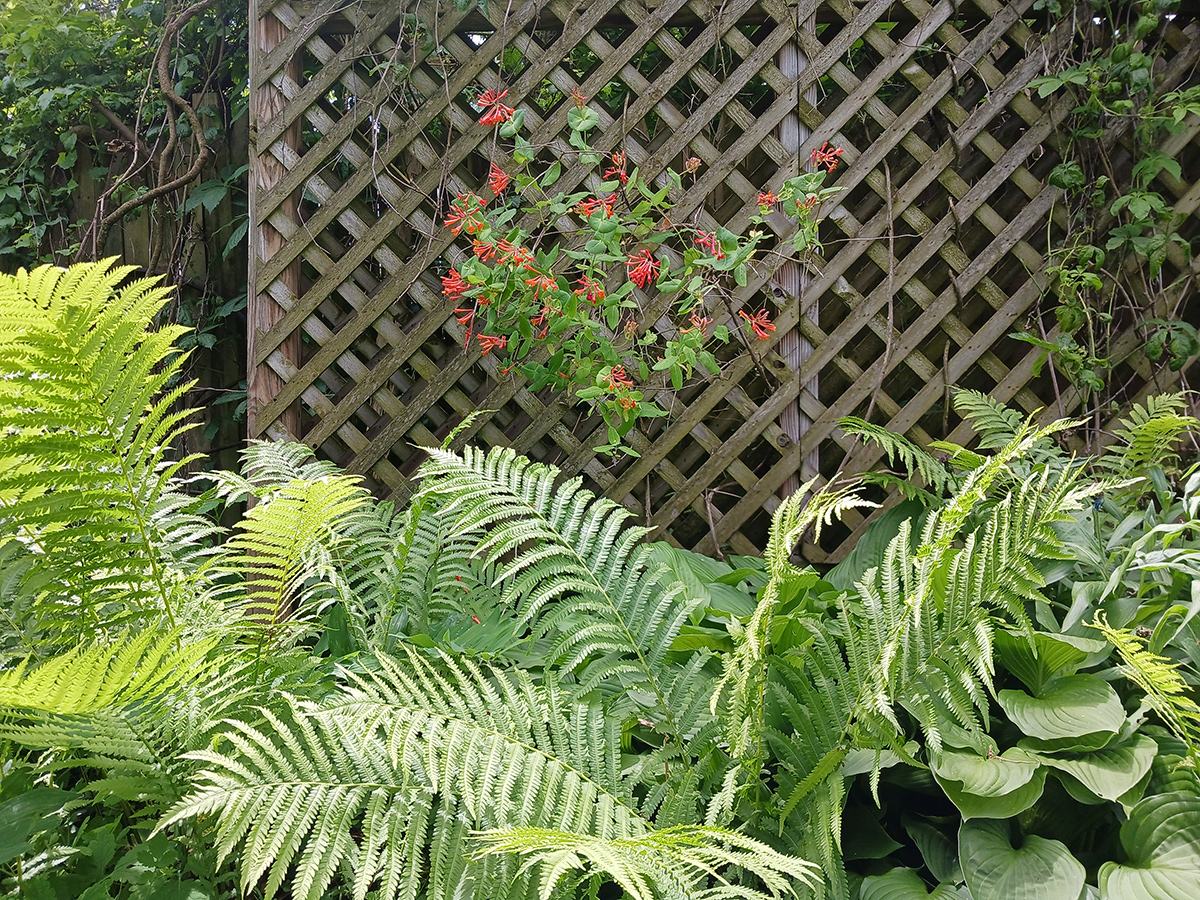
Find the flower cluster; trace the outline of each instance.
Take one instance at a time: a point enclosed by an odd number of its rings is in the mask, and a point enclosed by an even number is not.
[[[629,280],[644,290],[645,286],[656,279],[661,264],[652,258],[649,250],[644,249],[630,255],[626,262]]]
[[[752,314],[748,314],[744,311],[739,311],[739,316],[744,319],[759,340],[765,340],[769,339],[771,333],[775,332],[776,326],[769,319],[767,311],[764,309]]]
[[[508,89],[499,92],[492,90],[485,91],[478,96],[475,104],[486,111],[480,119],[480,124],[491,126],[499,125],[508,121],[513,115],[514,109],[499,102],[508,95]]]
[[[833,172],[838,166],[841,157],[844,151],[843,148],[830,149],[828,141],[819,149],[813,149],[811,156],[812,165],[816,166],[825,165],[827,172]]]
[[[471,249],[441,276],[443,293],[465,335],[465,347],[499,360],[495,369],[501,376],[518,370],[533,390],[563,389],[592,404],[608,428],[607,452],[625,448],[622,438],[638,419],[667,415],[647,393],[681,388],[698,368],[717,375],[721,368],[708,342],[729,340],[731,324],[714,324],[715,296],[747,283],[749,262],[761,233],[742,239],[721,227],[708,232],[692,224],[673,222],[671,197],[684,190],[679,173],[669,169],[651,186],[621,149],[601,153],[590,146],[587,135],[600,121],[578,88],[572,92],[567,124],[573,131],[569,144],[609,187],[611,193],[547,193],[561,169],[535,177],[524,171],[538,151],[520,134],[525,114],[504,104],[508,91],[501,86],[476,95],[481,124],[500,127],[496,140],[512,139],[512,155],[490,163],[484,187],[455,196],[443,220],[454,236],[468,236]],[[656,303],[670,302],[680,322],[674,333],[665,332],[661,310],[650,320],[641,306],[647,300],[639,291],[652,292]],[[747,319],[754,333],[765,340],[775,328],[764,310]],[[556,231],[568,212],[576,217],[573,235],[559,235]],[[683,173],[695,175],[704,164],[697,156],[684,160]],[[488,205],[509,191],[514,200]]]

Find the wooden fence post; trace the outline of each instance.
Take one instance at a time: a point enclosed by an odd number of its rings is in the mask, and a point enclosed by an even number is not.
[[[815,297],[806,297],[806,289],[811,280],[810,272],[797,260],[787,260],[777,271],[772,283],[787,308],[797,303],[803,315],[814,317],[820,312]],[[785,173],[789,177],[797,175],[805,162],[798,157],[801,148],[811,133],[801,121],[796,109],[785,115],[776,130],[784,151],[794,155],[793,170]],[[779,342],[779,352],[790,371],[798,374],[813,350],[812,344],[801,335],[799,320],[797,326],[783,334]],[[794,85],[809,62],[797,41],[790,41],[781,47],[776,56],[776,63],[782,75]],[[800,442],[813,421],[801,409],[801,399],[797,398],[784,408],[779,417],[780,428],[794,442]],[[780,489],[781,496],[787,497],[798,489],[801,482],[819,474],[819,450],[814,445],[802,460],[800,472],[789,475]],[[815,399],[818,394],[818,377],[815,373],[801,388],[801,393],[810,395]],[[804,99],[815,107],[818,87],[815,80],[804,92]],[[815,35],[815,14],[797,26]]]
[[[270,425],[276,424],[272,437],[300,438],[300,411],[295,403],[274,423],[257,422],[257,413],[281,391],[285,381],[266,363],[255,367],[257,338],[281,319],[285,311],[258,282],[258,269],[284,247],[285,239],[267,220],[257,201],[285,176],[287,170],[270,152],[270,147],[261,146],[258,137],[264,126],[286,109],[286,96],[266,77],[252,95],[250,113],[249,234],[247,324],[248,343],[247,432],[249,438],[260,437]],[[262,58],[283,41],[288,30],[273,13],[262,10],[262,0],[250,0],[250,26],[253,36],[250,44],[252,73],[262,73]],[[298,297],[300,288],[300,262],[298,258],[284,269],[278,278],[292,298]],[[297,329],[280,346],[280,352],[298,368],[300,364],[300,333]],[[299,122],[285,130],[280,140],[297,152],[301,148]],[[299,223],[299,197],[293,194],[279,207],[285,216]],[[301,75],[299,60],[293,58],[284,69],[286,76],[298,83]]]

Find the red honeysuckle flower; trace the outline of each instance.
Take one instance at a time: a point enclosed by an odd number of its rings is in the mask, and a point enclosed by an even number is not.
[[[459,315],[455,318],[459,323],[465,325],[472,322],[476,313],[475,308],[455,308],[454,312]]]
[[[656,279],[661,264],[653,259],[648,249],[643,249],[637,253],[629,256],[626,263],[629,279],[640,288],[645,288],[646,284]]]
[[[482,231],[486,224],[481,215],[485,202],[475,194],[470,193],[457,195],[451,206],[450,212],[445,216],[445,223],[456,237],[464,229],[469,236]]]
[[[773,206],[779,202],[779,197],[773,192],[769,190],[764,192],[759,193],[757,199],[757,203],[761,211],[766,211],[769,207]]]
[[[633,387],[633,381],[622,365],[612,366],[608,380],[608,387],[610,391],[617,391],[621,389],[629,389]]]
[[[447,275],[441,277],[443,288],[442,294],[451,300],[456,301],[460,299],[469,286],[462,278],[459,272],[455,269],[451,268]]]
[[[501,194],[506,188],[509,182],[509,178],[508,174],[494,163],[492,163],[489,173],[488,180],[489,187],[495,195]]]
[[[589,218],[594,213],[600,210],[603,210],[607,219],[614,214],[614,208],[616,200],[616,193],[614,192],[606,198],[595,197],[582,201],[575,207],[574,211],[585,218]]]
[[[582,92],[579,87],[573,87],[571,93],[572,101],[577,109],[583,109],[587,101],[587,97]]]
[[[828,172],[832,172],[837,168],[840,158],[844,152],[844,148],[829,149],[829,143],[825,142],[821,148],[812,150],[811,160],[814,165],[825,165]]]
[[[745,320],[750,326],[759,340],[767,340],[771,334],[776,330],[775,324],[769,321],[767,310],[763,309],[753,314],[749,315],[744,311],[739,311],[739,316]]]
[[[514,109],[499,102],[508,95],[508,89],[502,91],[488,90],[480,94],[476,99],[476,104],[482,108],[486,108],[486,112],[479,120],[481,124],[492,126],[502,124],[512,117]]]
[[[697,245],[709,251],[717,260],[721,260],[725,259],[725,253],[721,244],[716,238],[715,233],[708,233],[698,230],[694,240]]]
[[[552,291],[557,289],[557,283],[553,277],[535,271],[534,277],[525,280],[526,284],[534,289],[534,299],[538,299],[542,290]]]
[[[682,333],[686,333],[699,328],[702,335],[706,334],[707,328],[713,321],[711,317],[704,316],[696,311],[693,311],[690,316],[690,320],[693,328],[687,329]]]
[[[605,292],[601,284],[586,276],[582,276],[577,282],[580,286],[574,293],[577,296],[587,299],[590,303],[594,305],[605,299]]]
[[[702,165],[702,160],[696,157],[689,157],[684,164],[684,171],[689,174],[695,174]]]
[[[483,334],[477,336],[482,350],[481,355],[486,356],[492,349],[503,350],[507,347],[507,336],[494,336]]]
[[[628,180],[628,176],[625,171],[626,159],[626,155],[624,151],[616,151],[611,154],[611,159],[613,166],[605,171],[602,176],[606,179],[617,177],[622,185],[626,184]]]
[[[473,250],[476,257],[484,262],[495,257],[496,251],[496,246],[489,242],[482,241],[477,238],[473,240]]]

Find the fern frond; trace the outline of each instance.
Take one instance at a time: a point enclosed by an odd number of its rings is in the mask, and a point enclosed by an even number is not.
[[[245,587],[244,608],[247,620],[256,627],[263,641],[271,641],[286,620],[293,626],[303,624],[335,579],[331,551],[347,540],[356,522],[371,518],[373,505],[355,477],[327,476],[315,481],[292,481],[277,490],[267,502],[260,503],[248,512],[237,534],[226,545],[222,569],[243,576]]]
[[[1013,440],[1024,424],[1024,417],[1018,412],[986,394],[974,390],[960,389],[954,392],[953,403],[955,410],[965,418],[969,419],[973,428],[979,436],[979,448],[984,449],[998,449],[1006,446]]]
[[[832,519],[850,509],[875,506],[854,493],[850,487],[817,491],[806,503],[806,497],[816,479],[808,482],[781,503],[773,516],[765,557],[771,578],[761,594],[753,614],[738,638],[735,652],[726,658],[723,676],[712,698],[712,712],[720,711],[728,727],[727,736],[731,755],[744,760],[750,769],[757,772],[763,755],[763,704],[766,681],[765,660],[769,647],[769,629],[783,588],[788,580],[804,574],[789,562],[791,553],[805,530],[811,526],[818,530]]]
[[[1200,763],[1200,706],[1190,697],[1190,689],[1178,670],[1178,665],[1148,649],[1144,640],[1132,631],[1112,627],[1103,612],[1098,612],[1089,626],[1100,631],[1119,654],[1124,664],[1121,668],[1122,673],[1145,693],[1146,700],[1175,736],[1185,744],[1194,763]]]
[[[928,487],[940,494],[952,481],[952,473],[936,458],[904,436],[889,431],[885,428],[856,417],[844,417],[839,420],[839,425],[846,433],[856,437],[864,442],[877,444],[887,456],[890,465],[901,464],[912,474],[918,474]]]
[[[118,707],[168,692],[182,680],[203,675],[204,660],[217,641],[210,639],[180,645],[178,632],[161,632],[151,629],[133,637],[113,642],[98,642],[37,663],[26,661],[14,669],[0,673],[0,706],[13,710],[35,710],[62,715],[77,715]]]
[[[335,698],[320,704],[293,702],[282,714],[263,709],[264,728],[232,719],[216,749],[199,750],[188,757],[204,765],[194,792],[172,810],[160,827],[195,816],[218,813],[217,850],[223,859],[239,847],[243,885],[247,889],[265,879],[265,895],[273,897],[292,869],[291,890],[295,896],[320,897],[340,859],[350,860],[357,897],[383,887],[383,897],[395,897],[406,884],[434,897],[452,895],[469,830],[519,825],[564,829],[606,839],[638,836],[648,830],[620,768],[618,723],[597,703],[570,703],[552,681],[540,688],[522,673],[511,675],[440,655],[435,662],[409,650],[399,658],[379,657],[377,671],[344,674],[347,684]],[[486,891],[493,876],[486,871],[474,873]],[[392,868],[400,847],[408,847],[398,873]]]
[[[42,592],[60,593],[62,584],[77,585],[78,594],[70,599],[74,622],[58,622],[60,633],[108,627],[106,603],[117,597],[131,616],[171,616],[190,586],[168,573],[169,567],[186,576],[195,543],[173,545],[156,519],[175,473],[189,460],[170,458],[171,443],[190,427],[175,405],[189,385],[178,381],[186,355],[175,351],[174,342],[185,330],[177,326],[148,330],[169,294],[151,278],[124,283],[134,269],[108,261],[62,269],[47,267],[0,278],[0,516],[7,530],[40,555],[29,577]],[[183,503],[169,503],[174,516],[182,515]]]
[[[1200,421],[1186,413],[1189,405],[1187,393],[1169,393],[1148,397],[1145,405],[1133,404],[1127,416],[1120,420],[1115,435],[1121,444],[1099,460],[1099,464],[1112,469],[1118,477],[1128,478],[1142,475],[1152,466],[1169,467],[1178,460],[1178,444],[1183,437],[1200,427]]]
[[[503,586],[505,600],[538,635],[553,635],[555,667],[576,672],[585,691],[618,678],[633,678],[663,706],[665,657],[682,624],[702,600],[682,597],[682,588],[668,579],[665,568],[651,565],[649,551],[641,541],[648,529],[629,525],[629,513],[613,502],[582,490],[580,478],[564,480],[555,468],[534,464],[503,447],[484,453],[468,447],[462,456],[432,448],[422,471],[422,494],[438,496],[443,504],[439,514],[448,517],[458,535],[477,541],[476,555],[486,567],[495,567],[495,586]],[[568,595],[572,603],[552,603]]]
[[[506,828],[475,833],[474,837],[485,845],[475,855],[481,859],[493,854],[517,854],[526,859],[525,867],[536,864],[543,869],[538,888],[541,900],[560,895],[560,884],[568,877],[575,886],[593,873],[603,873],[635,900],[665,898],[727,900],[768,896],[774,898],[794,895],[793,881],[812,884],[817,880],[814,864],[779,852],[761,842],[725,829],[690,826],[655,830],[635,837],[607,840],[553,829],[535,828]],[[721,873],[726,869],[740,869],[757,878],[766,891],[742,888]]]

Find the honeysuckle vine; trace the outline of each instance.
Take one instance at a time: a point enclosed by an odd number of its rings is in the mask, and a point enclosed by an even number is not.
[[[597,451],[637,455],[623,438],[639,419],[664,417],[668,410],[653,398],[679,389],[701,369],[715,376],[721,369],[713,348],[729,343],[736,328],[747,342],[770,340],[775,330],[770,309],[736,310],[733,291],[748,284],[749,268],[764,238],[763,217],[778,208],[798,223],[792,244],[801,255],[817,251],[821,206],[840,189],[823,183],[838,165],[843,150],[826,145],[811,154],[815,170],[783,182],[778,192],[763,190],[749,232],[742,237],[721,226],[708,231],[693,221],[672,220],[671,191],[683,192],[683,177],[694,177],[704,163],[696,157],[686,159],[680,172],[667,168],[658,183],[649,182],[621,149],[602,154],[589,144],[588,135],[600,122],[582,94],[575,90],[568,116],[571,146],[591,171],[583,191],[550,193],[562,174],[562,163],[555,161],[536,175],[529,172],[538,152],[521,134],[525,111],[503,104],[509,91],[499,88],[479,92],[474,101],[481,124],[497,129],[485,188],[456,195],[442,221],[454,236],[471,239],[471,254],[442,273],[443,294],[455,303],[454,317],[464,328],[464,346],[502,359],[501,376],[518,370],[536,391],[550,387],[592,404],[607,425],[607,441]]]

